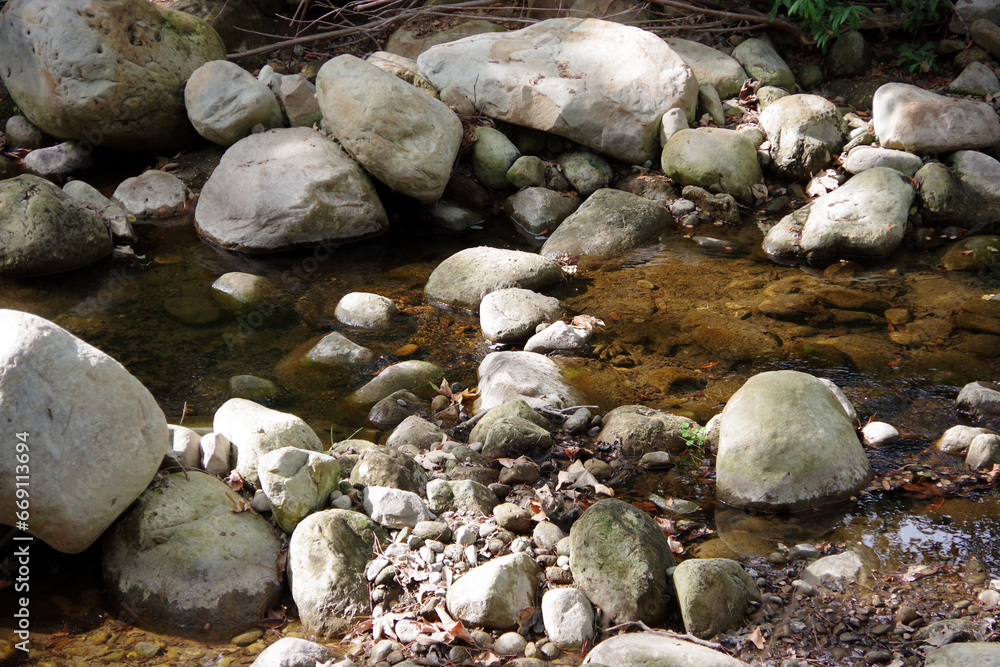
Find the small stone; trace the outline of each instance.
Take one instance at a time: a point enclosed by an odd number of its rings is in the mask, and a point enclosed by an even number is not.
[[[248,646],[262,637],[264,633],[259,629],[253,629],[236,636],[230,642],[238,646]],[[138,649],[138,643],[136,647]]]
[[[143,658],[151,658],[159,654],[163,650],[163,645],[149,642],[137,642],[133,648],[133,651]],[[260,631],[256,631],[261,635]]]
[[[522,636],[516,632],[508,632],[498,637],[493,646],[493,652],[499,655],[517,656],[523,655],[528,641]]]
[[[464,547],[475,543],[479,536],[477,532],[466,526],[461,526],[455,530],[455,543]]]
[[[978,595],[977,599],[983,608],[992,609],[1000,605],[1000,592],[993,590],[984,590]]]

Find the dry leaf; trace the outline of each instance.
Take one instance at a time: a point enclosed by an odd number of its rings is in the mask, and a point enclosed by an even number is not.
[[[234,505],[235,507],[230,509],[232,512],[237,513],[251,511],[251,505],[242,498],[236,497],[234,498],[228,491],[226,495]]]
[[[593,487],[596,493],[603,494],[612,497],[614,496],[614,491],[608,487],[600,483],[585,467],[581,461],[577,459],[570,466],[567,470],[558,472],[558,483],[556,489],[557,491],[565,485],[571,488],[580,488]]]
[[[757,204],[767,201],[769,194],[767,186],[762,183],[756,183],[751,186],[751,193],[754,197]]]
[[[763,649],[765,645],[765,640],[760,626],[758,626],[746,637],[749,641],[753,643],[755,647],[759,650]]]
[[[233,491],[241,491],[244,485],[244,481],[241,475],[236,470],[232,470],[228,476],[223,480]]]

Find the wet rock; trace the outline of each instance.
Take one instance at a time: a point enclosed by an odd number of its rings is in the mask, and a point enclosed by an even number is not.
[[[666,570],[675,565],[675,560],[664,535],[650,517],[633,506],[618,500],[611,499],[596,502],[573,525],[570,532],[571,547],[570,568],[578,588],[615,623],[642,621],[651,625],[660,623],[666,611]]]
[[[834,40],[827,58],[827,63],[831,76],[838,77],[848,77],[862,75],[872,66],[872,49],[859,32],[852,30],[841,35]]]
[[[718,50],[691,40],[675,38],[665,38],[667,43],[683,60],[692,70],[699,84],[713,86],[723,100],[737,96],[748,76],[736,59]]]
[[[880,566],[879,558],[871,548],[859,544],[853,544],[848,551],[818,559],[807,566],[801,576],[804,581],[814,586],[826,588],[835,591],[844,591],[851,584],[870,586],[873,576]]]
[[[743,204],[753,204],[754,198],[751,187],[764,181],[753,144],[743,135],[732,130],[717,128],[697,128],[681,130],[673,134],[663,147],[661,162],[664,174],[680,185],[695,185],[716,193],[730,194]],[[723,153],[729,156],[724,162],[712,157]]]
[[[728,360],[739,361],[776,356],[780,351],[778,338],[764,328],[751,322],[739,320],[727,315],[709,312],[695,312],[682,322],[683,329],[690,330],[690,339],[711,354]],[[766,302],[761,302],[761,308],[765,308]]]
[[[481,246],[460,251],[441,262],[430,275],[423,291],[430,300],[466,310],[478,310],[484,295],[497,290],[512,287],[536,290],[557,282],[562,279],[563,274],[558,264],[548,259],[532,253]]]
[[[702,559],[687,559],[678,565],[673,574],[673,580],[686,632],[703,639],[708,639],[739,624],[750,602],[760,600],[760,593],[756,583],[737,561],[720,558]]]
[[[310,127],[321,122],[323,117],[316,96],[315,86],[300,74],[283,75],[279,89],[279,99],[286,114],[291,127]]]
[[[212,296],[221,308],[227,312],[237,315],[247,315],[256,311],[269,316],[278,306],[277,301],[281,298],[277,285],[269,278],[241,272],[231,272],[221,275],[211,286]]]
[[[918,196],[922,215],[928,222],[944,224],[967,224],[974,216],[974,207],[969,194],[963,183],[949,167],[941,163],[927,163],[916,172],[915,179],[918,185]]]
[[[44,133],[23,116],[15,115],[6,120],[5,129],[5,134],[8,146],[15,148],[19,148],[31,150],[42,148],[46,142],[46,138]]]
[[[450,586],[447,593],[446,602],[449,613],[466,624],[497,630],[505,630],[518,626],[520,610],[534,606],[538,583],[536,577],[540,570],[539,566],[523,552],[497,558],[469,571]]]
[[[771,159],[771,166],[783,177],[803,180],[828,167],[839,154],[844,141],[844,134],[840,117],[834,104],[821,96],[803,94],[787,96],[766,107],[760,114],[759,123],[766,135],[770,146],[768,153]]]
[[[387,528],[394,529],[408,527],[412,528],[422,521],[432,521],[435,517],[430,512],[420,496],[412,492],[396,488],[376,486],[367,486],[364,491],[363,500],[363,506],[366,513],[377,523]]]
[[[3,240],[0,256],[0,275],[15,277],[35,276],[66,271],[88,265],[110,254],[112,247],[110,232],[100,218],[50,182],[34,176],[24,175],[0,181],[0,236]]]
[[[957,177],[963,184],[972,197],[982,203],[993,206],[1000,204],[1000,161],[984,153],[973,150],[958,150],[950,155],[948,161]]]
[[[417,494],[423,494],[428,483],[427,476],[414,459],[397,450],[381,447],[371,447],[363,451],[351,470],[350,483],[399,489]]]
[[[642,246],[663,230],[671,220],[665,208],[639,196],[613,189],[602,189],[593,194],[552,232],[540,251],[544,257],[557,258],[562,256],[587,254],[599,256],[612,256]]]
[[[900,433],[893,425],[884,422],[871,421],[862,428],[862,434],[865,444],[872,446],[880,446],[896,440],[900,438]]]
[[[649,664],[659,667],[686,667],[690,665],[698,665],[708,667],[748,667],[747,663],[710,648],[666,635],[650,632],[642,632],[617,635],[605,640],[593,648],[584,659],[583,664],[604,665],[611,667],[644,667]]]
[[[945,431],[935,444],[936,448],[943,452],[957,454],[966,454],[973,440],[979,435],[993,433],[989,429],[962,425],[956,425]]]
[[[127,179],[120,184],[113,194],[113,199],[117,202],[129,213],[139,218],[170,217],[180,215],[184,212],[187,196],[187,189],[182,180],[173,174],[158,170],[149,170],[139,176]]]
[[[717,461],[717,492],[719,499],[734,506],[771,511],[804,509],[848,498],[866,486],[874,474],[849,420],[840,404],[824,383],[807,374],[795,371],[773,371],[755,375],[732,397],[723,412]]]
[[[486,218],[480,213],[444,200],[437,200],[427,212],[427,217],[434,226],[444,230],[453,231],[465,231],[484,223]]]
[[[586,349],[587,343],[593,332],[592,328],[574,326],[562,321],[556,321],[536,333],[524,345],[524,351],[545,354],[559,353],[570,355],[582,355]]]
[[[884,257],[895,251],[902,242],[910,207],[915,197],[915,191],[908,178],[894,169],[878,167],[862,172],[837,189],[822,196],[784,218],[767,232],[763,244],[764,252],[780,256],[795,255],[813,258],[828,258],[840,256],[863,256]]]
[[[337,304],[335,311],[335,318],[344,325],[368,329],[383,329],[391,327],[398,310],[389,298],[375,294],[359,292],[354,292],[344,295]]]
[[[446,372],[438,366],[429,362],[418,360],[409,360],[390,365],[384,369],[374,378],[350,395],[350,400],[360,406],[366,407],[371,406],[393,393],[401,390],[414,391],[426,389],[429,384],[437,387]]]
[[[393,429],[415,413],[428,411],[429,405],[418,396],[405,389],[401,389],[393,392],[373,405],[368,414],[368,422],[377,429],[382,430]]]
[[[688,445],[683,433],[698,427],[697,423],[688,418],[670,414],[644,406],[630,405],[617,407],[605,415],[603,427],[596,441],[607,446],[619,444],[623,455],[637,458],[648,452],[661,451],[679,453]]]
[[[992,107],[982,102],[954,99],[904,83],[889,83],[880,87],[874,96],[872,114],[875,133],[883,147],[906,150],[917,154],[934,153],[947,153],[960,150],[985,148],[1000,143],[1000,121]]]
[[[972,382],[963,387],[956,400],[956,409],[978,416],[993,416],[1000,415],[1000,392],[995,387],[983,382]]]
[[[224,45],[213,29],[206,23],[189,15],[136,0],[91,0],[83,4],[51,6],[38,0],[19,0],[8,5],[0,25],[0,55],[5,85],[25,116],[46,133],[61,139],[82,139],[94,145],[129,151],[172,151],[184,146],[194,135],[184,109],[182,84],[204,62],[225,57]]]
[[[274,519],[282,530],[291,533],[301,520],[310,514],[326,507],[331,492],[338,487],[340,476],[340,466],[333,457],[322,453],[290,447],[283,447],[260,456],[258,464],[258,474],[260,485],[266,496]]]
[[[532,334],[540,323],[557,319],[562,314],[562,306],[558,299],[542,295],[530,290],[518,288],[496,290],[488,294],[482,300],[479,310],[481,327],[485,338],[491,342],[510,343],[524,340]]]
[[[196,131],[203,137],[217,144],[228,147],[250,134],[252,128],[259,124],[268,129],[283,126],[282,113],[275,96],[267,86],[237,64],[226,60],[214,60],[204,64],[193,72],[185,85],[184,100],[188,116]]]
[[[199,471],[171,473],[146,491],[104,538],[102,566],[110,595],[133,623],[155,632],[205,637],[207,623],[211,632],[229,637],[259,620],[279,601],[282,590],[275,564],[280,546],[267,521],[255,512],[234,512],[228,485]]]
[[[922,168],[923,162],[919,156],[904,151],[868,146],[857,146],[850,151],[844,161],[844,169],[853,175],[874,167],[886,167],[894,169],[908,176],[913,176]]]
[[[417,59],[421,71],[437,88],[458,87],[486,116],[563,136],[630,164],[640,164],[656,158],[658,119],[669,108],[680,107],[693,116],[698,84],[685,63],[658,37],[641,29],[594,19],[549,19],[517,31],[479,35],[457,42],[431,47]],[[517,59],[504,57],[499,60],[488,54],[499,51],[518,54]],[[617,93],[625,87],[632,91],[627,102]],[[604,75],[605,67],[617,72],[613,81]],[[535,84],[540,74],[546,82],[544,90]],[[621,62],[630,62],[627,72],[616,65]]]
[[[1000,80],[991,68],[980,62],[972,62],[948,86],[948,93],[959,95],[968,95],[980,97],[995,93],[1000,92]]]
[[[747,74],[752,78],[759,80],[762,86],[772,86],[791,91],[795,90],[795,80],[792,71],[767,40],[755,38],[750,38],[739,44],[732,52],[732,57],[740,62]]]
[[[22,160],[22,164],[26,172],[51,180],[61,181],[71,174],[89,168],[92,164],[92,147],[76,141],[68,141],[57,145],[30,151]]]
[[[549,451],[554,443],[549,431],[545,428],[530,421],[514,416],[494,421],[486,433],[482,451],[483,456],[491,460],[502,458],[516,458],[522,455],[537,456]]]
[[[282,391],[281,387],[268,379],[246,374],[232,376],[229,380],[229,388],[233,397],[243,398],[265,402],[278,397]]]
[[[325,638],[344,632],[355,616],[368,616],[371,611],[365,567],[373,558],[376,545],[388,543],[388,538],[383,529],[362,513],[346,510],[333,509],[311,514],[296,527],[289,542],[287,569],[289,586],[303,625],[309,631]]]
[[[951,246],[941,259],[942,266],[949,271],[972,271],[995,264],[1000,256],[1000,237],[994,236],[973,236],[958,241]],[[987,331],[988,334],[994,331]]]
[[[521,154],[515,145],[500,131],[490,127],[479,127],[474,130],[476,141],[473,147],[473,166],[478,180],[487,187],[494,189],[504,189],[511,185],[507,178],[507,174]]]
[[[733,224],[740,224],[740,214],[736,200],[732,195],[724,193],[712,194],[703,188],[692,185],[684,186],[682,193],[685,199],[693,202],[707,214],[712,217]],[[724,251],[732,249],[732,244],[727,242],[710,243],[707,237],[699,237],[692,238],[703,247],[718,248]]]
[[[609,187],[614,174],[613,169],[604,158],[597,154],[586,151],[574,151],[561,154],[556,161],[564,176],[584,200],[599,190]]]
[[[107,198],[96,189],[81,180],[71,180],[63,186],[63,192],[96,213],[102,220],[111,232],[116,241],[124,243],[134,243],[137,238],[129,220],[127,212],[118,204]]]
[[[222,247],[248,252],[270,252],[344,242],[379,235],[388,229],[387,217],[371,183],[361,169],[333,142],[309,128],[289,128],[255,134],[239,141],[228,149],[202,190],[195,213],[196,229],[200,235]]]
[[[32,469],[46,472],[31,477],[29,532],[59,551],[76,554],[89,547],[149,484],[171,443],[165,417],[150,393],[117,361],[46,319],[18,311],[0,309],[0,328],[4,333],[0,342],[0,419],[9,426],[9,454],[0,464],[0,522],[14,526],[18,508],[15,502],[15,466],[22,455],[30,454]]]
[[[474,404],[474,411],[479,412],[521,397],[529,406],[566,407],[585,403],[583,395],[568,383],[557,364],[548,357],[533,352],[494,352],[486,356],[480,364],[478,370],[480,396]]]
[[[491,515],[493,509],[499,502],[495,494],[487,486],[471,480],[448,480],[434,479],[427,483],[426,488],[429,509],[436,514],[451,510],[474,512],[487,516]]]
[[[980,434],[975,437],[970,444],[966,458],[966,465],[973,470],[986,469],[991,468],[993,464],[1000,463],[1000,436],[993,434]]]
[[[214,415],[213,430],[229,439],[237,450],[235,470],[248,482],[256,486],[258,482],[257,469],[260,457],[269,452],[288,446],[306,450],[319,452],[324,450],[323,444],[313,430],[301,419],[294,415],[270,409],[248,400],[234,397],[222,405]]]
[[[446,438],[445,432],[433,423],[416,415],[410,415],[396,427],[386,441],[387,446],[397,448],[404,446],[410,446],[422,451],[430,450],[441,444]]]
[[[317,96],[325,119],[333,133],[347,151],[373,176],[395,190],[429,204],[440,198],[449,179],[462,137],[462,127],[457,115],[443,103],[375,66],[345,53],[325,63],[317,76]]]
[[[319,663],[331,663],[337,658],[337,654],[327,647],[307,640],[291,637],[283,637],[262,651],[253,662],[251,667],[314,667]]]

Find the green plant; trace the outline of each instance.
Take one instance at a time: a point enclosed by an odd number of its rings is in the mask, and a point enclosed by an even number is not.
[[[828,48],[831,39],[837,36],[845,25],[854,31],[859,28],[862,14],[873,14],[868,7],[852,4],[829,3],[825,0],[775,0],[770,13],[770,19],[774,19],[783,8],[788,18],[799,21],[804,29],[810,33],[818,48],[825,53]]]
[[[899,62],[901,67],[911,73],[915,73],[919,71],[926,73],[932,70],[937,70],[936,56],[933,42],[928,41],[918,47],[908,43],[902,44],[899,48]]]
[[[684,422],[680,428],[680,435],[685,441],[687,446],[698,449],[703,449],[705,445],[706,435],[705,428],[689,422]]]
[[[912,33],[925,24],[940,21],[942,17],[939,13],[941,3],[937,0],[889,0],[890,4],[898,8],[900,12],[907,15],[902,28],[907,32]]]

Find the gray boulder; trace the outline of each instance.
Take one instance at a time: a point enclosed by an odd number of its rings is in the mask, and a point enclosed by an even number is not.
[[[515,459],[523,455],[536,457],[552,449],[554,442],[548,429],[533,422],[516,416],[512,416],[504,419],[496,420],[486,433],[482,450],[482,454],[488,459],[493,460],[503,458]]]
[[[836,77],[851,77],[864,74],[872,65],[873,56],[871,47],[860,33],[854,30],[850,30],[835,39],[830,49],[827,60],[828,66],[831,76]]]
[[[428,482],[425,472],[413,458],[397,450],[385,447],[370,447],[363,451],[351,470],[350,477],[351,484],[392,488],[411,492],[419,495],[424,493]]]
[[[91,155],[93,147],[85,142],[72,140],[52,146],[31,151],[22,160],[22,165],[27,172],[48,179],[60,182],[73,173],[91,167],[93,162]]]
[[[507,198],[504,205],[504,209],[510,219],[532,235],[550,234],[570,215],[579,208],[582,202],[580,198],[574,195],[563,194],[544,187],[528,187],[520,190],[515,194]]]
[[[187,14],[139,0],[97,0],[53,5],[43,0],[18,0],[7,3],[0,26],[0,78],[26,117],[45,132],[60,139],[79,139],[104,147],[130,151],[172,151],[184,146],[195,136],[184,109],[183,87],[190,74],[205,62],[225,58],[225,48],[219,36],[207,23]]]
[[[252,663],[250,667],[314,667],[320,663],[330,663],[337,658],[337,654],[327,647],[307,640],[291,637],[283,637],[263,650]]]
[[[756,147],[742,134],[732,130],[717,128],[682,129],[672,135],[663,147],[660,161],[664,174],[682,186],[695,185],[716,193],[728,193],[744,204],[752,204],[755,199],[751,190],[752,185],[763,183],[763,176],[758,161]],[[727,155],[726,160],[719,160],[718,155]]]
[[[428,203],[439,199],[449,179],[462,139],[462,125],[456,114],[443,103],[376,66],[345,53],[325,63],[317,76],[317,95],[324,118],[343,147],[373,176],[398,192]]]
[[[908,176],[913,176],[923,167],[923,162],[920,157],[909,152],[870,146],[857,146],[849,151],[843,163],[845,171],[854,174],[876,167],[886,167],[894,169]]]
[[[662,634],[649,632],[616,635],[602,642],[593,648],[584,659],[583,664],[603,665],[607,667],[709,667],[750,667],[747,663],[705,646]]]
[[[760,593],[756,583],[738,562],[723,558],[696,558],[686,560],[677,566],[672,577],[686,632],[702,639],[708,639],[740,624],[751,601],[760,601]]]
[[[524,340],[529,337],[542,322],[556,320],[562,313],[562,305],[558,299],[546,296],[533,291],[519,288],[507,288],[488,293],[482,300],[479,310],[481,328],[486,339],[496,343],[510,343]]]
[[[718,50],[695,41],[669,37],[664,40],[691,69],[700,85],[712,85],[723,100],[737,96],[748,77],[747,74],[736,59]]]
[[[595,19],[549,19],[516,31],[478,35],[430,48],[418,57],[419,70],[439,89],[454,87],[475,103],[481,113],[493,118],[563,136],[632,165],[656,159],[658,120],[669,108],[680,107],[692,118],[697,98],[697,81],[682,59],[660,38],[641,29]]]
[[[312,428],[297,416],[268,408],[247,399],[233,398],[224,403],[216,412],[213,419],[213,431],[227,438],[237,450],[235,470],[248,482],[256,486],[258,482],[258,463],[262,456],[283,447],[292,447],[315,452],[323,452],[323,444]]]
[[[992,107],[982,102],[947,97],[912,85],[900,83],[888,83],[878,89],[873,98],[872,115],[875,133],[883,147],[905,150],[919,154],[930,153],[947,153],[959,150],[986,148],[1000,143],[1000,120]]]
[[[322,121],[323,116],[317,100],[315,86],[303,76],[298,74],[282,76],[279,88],[279,97],[291,127],[310,127]]]
[[[773,371],[759,374],[749,380],[732,396],[722,414],[717,462],[717,493],[719,500],[734,506],[767,511],[800,510],[847,499],[865,487],[874,474],[851,423],[837,399],[824,383],[810,375],[796,371]]]
[[[1000,390],[984,382],[971,382],[963,387],[956,399],[956,407],[960,410],[978,416],[991,416],[1000,415]]]
[[[922,216],[930,223],[966,225],[974,216],[974,205],[971,195],[961,180],[946,164],[931,162],[921,167],[916,173],[914,177],[918,187],[917,192]]]
[[[423,500],[416,493],[396,488],[377,486],[368,486],[364,489],[363,498],[363,507],[366,513],[375,522],[387,528],[394,529],[407,527],[412,528],[422,521],[432,521],[435,517],[431,514]]]
[[[477,513],[486,516],[490,516],[493,510],[499,502],[495,493],[486,486],[471,480],[452,480],[434,479],[427,483],[426,490],[429,510],[437,514],[452,510],[463,512]]]
[[[547,637],[561,649],[578,650],[585,644],[591,642],[594,636],[594,608],[583,592],[574,588],[551,588],[543,595],[541,605],[543,621]]]
[[[385,531],[362,513],[346,510],[333,509],[311,514],[296,527],[289,542],[287,562],[287,574],[292,596],[298,609],[300,620],[307,630],[321,637],[329,637],[345,631],[355,616],[368,616],[371,612],[367,579],[365,575],[366,566],[374,557],[375,546],[389,542]]]
[[[546,163],[540,158],[535,156],[528,155],[519,157],[511,166],[506,173],[506,178],[508,182],[518,188],[531,187],[540,187],[545,185],[546,181],[545,177]]]
[[[530,557],[523,553],[513,553],[490,561],[469,571],[451,584],[446,595],[446,601],[448,612],[458,620],[474,626],[498,630],[505,630],[517,627],[521,610],[528,607],[534,607],[538,584],[537,577],[541,569]]]
[[[742,65],[749,76],[760,81],[762,86],[773,86],[791,92],[795,90],[795,80],[791,69],[775,50],[768,41],[757,38],[750,38],[740,43],[732,52],[732,57]]]
[[[111,253],[112,247],[111,235],[102,220],[92,211],[84,207],[49,181],[30,175],[23,175],[0,181],[0,275],[14,277],[35,276],[67,271],[94,263]]]
[[[275,95],[267,86],[237,64],[226,60],[214,60],[204,64],[192,73],[184,88],[184,101],[188,116],[195,129],[205,139],[227,147],[250,134],[252,128],[259,124],[268,129],[283,126],[283,116]]]
[[[632,505],[613,498],[594,503],[572,526],[569,537],[571,546],[570,566],[576,586],[615,623],[641,621],[654,626],[662,622],[667,608],[667,570],[676,564],[666,538],[654,520]]]
[[[589,151],[570,151],[559,155],[557,162],[562,174],[578,194],[585,199],[599,190],[609,186],[614,176],[614,172],[610,164],[601,156]]]
[[[780,175],[793,179],[808,179],[811,175],[829,167],[840,153],[844,140],[844,133],[840,117],[834,104],[818,95],[801,94],[786,96],[768,106],[760,113],[759,122],[767,137],[770,147],[768,151],[772,166]]]
[[[935,448],[945,453],[960,454],[965,455],[971,445],[971,443],[977,436],[985,434],[992,434],[993,432],[988,429],[963,425],[956,425],[946,430],[935,444]]]
[[[445,432],[435,424],[417,415],[410,415],[397,426],[386,440],[386,446],[396,448],[404,446],[409,446],[421,451],[427,451],[441,444],[446,438]]]
[[[543,256],[551,258],[587,254],[598,256],[613,256],[641,246],[649,241],[669,224],[671,217],[664,207],[637,195],[614,189],[601,189],[593,194],[550,235],[540,251]]]
[[[4,133],[6,137],[8,146],[15,148],[19,148],[31,150],[42,148],[46,143],[46,135],[22,115],[15,115],[6,120]],[[0,95],[0,100],[6,94],[4,90]]]
[[[473,131],[476,140],[473,146],[472,162],[476,176],[482,185],[494,189],[503,189],[511,185],[507,178],[507,174],[521,154],[515,145],[500,131],[490,127],[478,127]]]
[[[493,425],[501,421],[514,418],[530,422],[549,431],[553,430],[550,422],[538,412],[532,409],[523,399],[517,398],[492,408],[479,420],[470,432],[468,439],[468,443],[484,442]]]
[[[283,447],[260,456],[258,463],[258,475],[261,489],[267,498],[274,520],[283,531],[291,533],[299,522],[311,513],[325,508],[332,491],[338,488],[341,468],[334,457],[317,452],[291,447]]]
[[[539,289],[560,281],[564,275],[558,264],[547,258],[528,252],[481,246],[462,250],[447,258],[436,267],[427,280],[424,290],[427,299],[450,306],[472,311],[478,310],[484,295],[497,290],[512,287]]]
[[[0,522],[11,526],[26,520],[31,534],[64,553],[78,553],[90,546],[148,485],[171,444],[165,417],[150,393],[117,361],[49,321],[25,312],[0,309],[0,419],[8,427],[8,454],[0,463]],[[18,507],[15,465],[28,463],[31,468],[30,507]]]
[[[980,97],[995,93],[1000,92],[1000,80],[991,68],[980,62],[972,62],[949,84],[947,92],[958,95],[969,95]]]
[[[1000,4],[995,0],[958,0],[954,5],[954,14],[948,28],[952,32],[965,34],[976,20],[985,19],[995,23],[1000,23]]]
[[[223,247],[246,252],[271,252],[345,242],[379,235],[388,230],[387,216],[368,177],[336,144],[312,129],[290,128],[254,134],[241,140],[228,149],[202,190],[195,213],[196,229],[201,236]]]
[[[95,188],[81,180],[73,180],[66,183],[62,188],[65,193],[97,214],[103,221],[117,241],[125,243],[134,243],[137,238],[130,222],[128,213],[118,204],[107,198]]]
[[[907,177],[894,169],[876,167],[862,172],[840,187],[822,196],[784,218],[766,233],[762,248],[769,254],[779,256],[797,255],[812,258],[848,257],[852,256],[885,257],[895,251],[902,242],[910,209],[915,197],[915,190]]]
[[[229,486],[203,472],[172,473],[150,487],[106,535],[103,542],[103,570],[108,592],[130,621],[155,632],[204,637],[207,624],[210,636],[228,638],[263,618],[279,600],[283,590],[275,565],[281,545],[265,519],[253,511],[235,512]]]
[[[602,429],[596,441],[607,446],[620,444],[622,456],[638,458],[647,453],[662,451],[678,454],[688,445],[684,433],[699,429],[697,422],[685,417],[674,415],[641,405],[628,405],[615,408],[604,416]]]
[[[982,434],[975,437],[970,444],[966,458],[966,466],[973,470],[986,469],[991,468],[993,464],[1000,463],[1000,437],[996,434]]]
[[[432,363],[420,360],[409,360],[390,365],[382,370],[377,376],[350,395],[349,400],[358,405],[367,408],[372,406],[392,394],[401,390],[414,391],[425,389],[429,385],[438,386],[445,373],[444,369]]]
[[[556,321],[543,328],[528,339],[524,345],[524,351],[545,354],[557,353],[565,355],[582,355],[587,348],[587,344],[593,333],[593,329],[589,327],[575,326],[562,321]]]
[[[555,361],[541,354],[529,352],[493,352],[486,356],[478,368],[480,397],[474,403],[474,411],[479,412],[521,398],[530,406],[567,407],[585,403],[583,394],[568,383]]]
[[[954,172],[965,188],[979,203],[994,206],[1000,204],[1000,161],[982,152],[970,150],[960,150],[950,155],[948,161]]]
[[[850,584],[867,586],[874,582],[872,578],[880,565],[878,556],[872,549],[860,544],[852,544],[848,550],[838,554],[823,557],[809,564],[801,575],[802,580],[816,587],[821,587],[836,591],[845,591]]]
[[[397,313],[397,309],[391,299],[380,295],[362,292],[353,292],[345,295],[337,303],[334,314],[338,321],[348,326],[366,329],[383,329],[390,328]]]
[[[188,196],[187,189],[183,181],[173,174],[159,170],[149,170],[139,176],[126,179],[116,188],[112,199],[117,202],[130,214],[140,218],[148,218],[177,216],[183,213]]]

